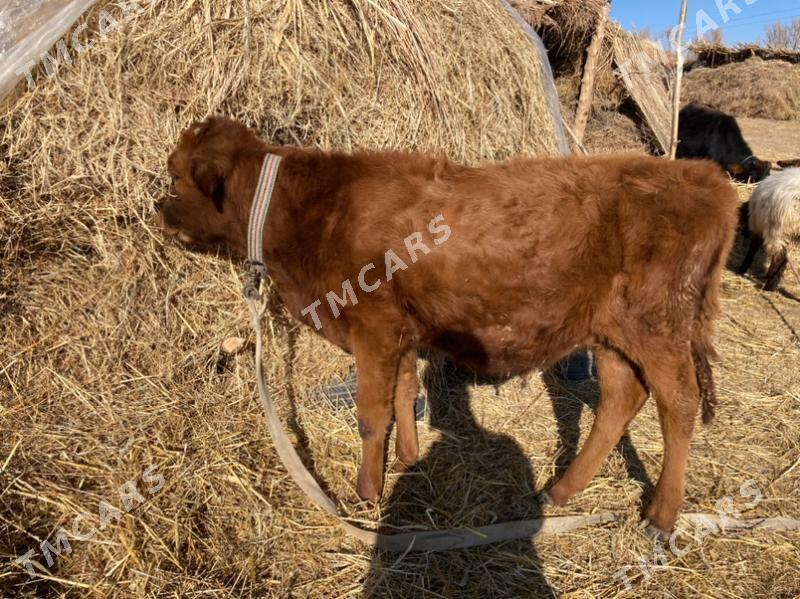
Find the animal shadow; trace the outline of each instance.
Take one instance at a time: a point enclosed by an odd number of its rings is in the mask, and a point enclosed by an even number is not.
[[[441,435],[411,472],[400,475],[386,504],[380,527],[382,533],[395,534],[400,526],[406,530],[440,529],[477,527],[499,522],[540,518],[542,513],[536,500],[535,477],[529,460],[518,443],[509,436],[487,430],[478,423],[470,405],[470,388],[479,385],[497,385],[503,380],[495,378],[479,378],[471,371],[458,368],[448,361],[434,357],[425,369],[422,382],[428,397],[431,426],[439,429]],[[534,544],[529,539],[451,552],[398,554],[376,551],[364,585],[364,597],[556,597],[545,576]]]
[[[600,391],[592,359],[589,353],[579,352],[556,364],[544,373],[543,378],[557,422],[560,448],[556,458],[556,476],[548,485],[554,483],[556,479],[562,475],[577,454],[581,434],[580,423],[583,409],[587,408],[595,412],[600,398]],[[645,501],[651,497],[654,490],[654,486],[627,432],[617,445],[617,449],[624,459],[629,477],[638,483],[642,489],[642,499]]]

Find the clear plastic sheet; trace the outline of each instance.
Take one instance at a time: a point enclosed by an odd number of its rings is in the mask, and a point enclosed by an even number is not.
[[[97,0],[3,0],[0,4],[0,98],[6,95],[25,75],[26,70],[31,64],[38,65],[42,54],[47,51],[61,39],[84,12],[94,4]]]
[[[510,4],[507,0],[501,0],[502,4],[507,11],[517,22],[532,42],[539,56],[544,89],[546,92],[555,135],[558,148],[563,155],[571,154],[570,148],[567,142],[565,131],[563,126],[561,106],[556,87],[554,77],[545,46],[538,34]]]

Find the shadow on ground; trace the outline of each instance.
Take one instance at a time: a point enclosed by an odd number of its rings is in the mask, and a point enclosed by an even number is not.
[[[486,430],[477,422],[470,406],[470,390],[473,385],[495,385],[501,382],[497,379],[479,379],[470,371],[457,368],[447,361],[432,360],[423,374],[423,384],[428,396],[431,425],[441,431],[441,435],[414,470],[400,477],[388,501],[381,524],[381,532],[392,535],[398,528],[414,529],[479,527],[497,522],[539,518],[541,513],[536,497],[534,472],[523,450],[512,437]],[[434,596],[459,597],[555,597],[544,574],[534,543],[526,540],[505,543],[498,546],[440,553],[399,555],[376,551],[365,585],[365,597],[411,597]]]
[[[431,426],[441,430],[441,435],[414,470],[401,476],[387,502],[380,528],[385,535],[397,533],[399,528],[418,529],[476,527],[499,522],[539,518],[542,514],[536,499],[535,476],[529,460],[520,446],[512,437],[487,430],[477,422],[470,406],[470,390],[475,386],[501,384],[503,379],[479,377],[444,360],[433,358],[423,374],[423,385],[428,396]],[[440,553],[398,555],[376,551],[364,584],[365,597],[556,597],[545,575],[535,542],[527,540],[465,550]],[[583,408],[595,409],[599,399],[599,390],[590,359],[584,354],[578,354],[549,370],[543,377],[556,414],[561,448],[557,460],[560,473],[575,456],[581,435],[580,420]],[[652,484],[627,434],[618,447],[625,459],[630,476],[643,486],[645,498],[652,489]]]

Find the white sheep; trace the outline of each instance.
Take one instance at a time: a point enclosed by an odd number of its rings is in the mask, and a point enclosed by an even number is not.
[[[742,221],[748,223],[749,231],[752,236],[752,242],[746,258],[739,271],[742,275],[750,269],[758,251],[763,245],[770,260],[765,289],[772,292],[777,289],[788,263],[788,244],[791,239],[800,237],[800,168],[790,168],[772,175],[760,183],[749,201],[743,208]]]

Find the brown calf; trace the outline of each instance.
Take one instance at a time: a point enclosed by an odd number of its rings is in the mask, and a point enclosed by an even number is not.
[[[396,452],[399,463],[409,467],[419,458],[413,405],[418,391],[416,364],[418,348],[435,347],[479,371],[518,373],[548,366],[579,348],[590,347],[596,351],[602,393],[593,428],[579,455],[548,493],[560,505],[585,488],[652,391],[657,401],[665,447],[662,473],[646,516],[661,530],[671,531],[683,500],[685,472],[695,417],[702,398],[704,421],[712,418],[715,399],[708,358],[713,355],[710,330],[718,309],[719,280],[732,244],[739,202],[725,176],[710,162],[668,161],[643,156],[525,159],[473,169],[419,154],[381,153],[338,154],[267,145],[241,124],[216,117],[188,129],[167,162],[175,184],[161,211],[164,230],[186,242],[225,243],[244,254],[248,216],[263,159],[267,151],[284,156],[264,236],[265,263],[290,313],[354,356],[358,372],[357,407],[363,451],[356,489],[363,498],[377,501],[383,485],[384,445],[393,414],[397,424]]]

